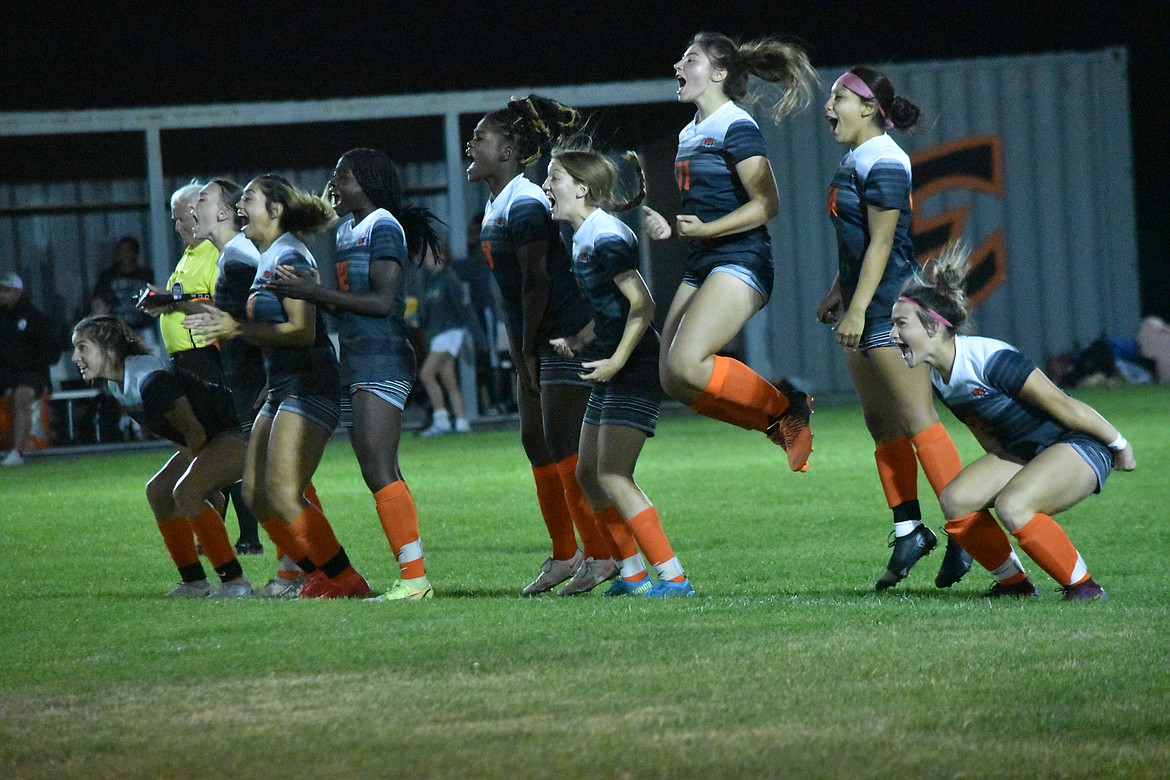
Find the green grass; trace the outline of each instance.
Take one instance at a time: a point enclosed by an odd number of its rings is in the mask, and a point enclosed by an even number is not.
[[[0,775],[9,778],[112,777],[225,778],[320,777],[1165,777],[1170,765],[1170,545],[1165,526],[1170,389],[1129,388],[1084,393],[1135,445],[1140,470],[1112,476],[1105,492],[1059,517],[1110,597],[1099,604],[1065,604],[1048,578],[1027,560],[1043,598],[1029,603],[990,603],[978,596],[991,582],[981,569],[947,592],[932,587],[940,549],[894,591],[875,595],[871,586],[884,566],[889,519],[874,472],[871,446],[855,405],[822,408],[814,419],[817,446],[810,474],[789,474],[779,451],[764,438],[692,416],[668,417],[644,453],[638,479],[655,504],[699,595],[689,600],[523,599],[515,595],[534,575],[549,546],[536,510],[531,476],[514,431],[404,442],[402,459],[418,505],[436,600],[420,604],[170,601],[161,597],[176,578],[141,492],[164,452],[38,460],[0,474]],[[316,479],[326,510],[355,562],[377,590],[394,581],[388,551],[347,442],[332,443]],[[274,562],[270,555],[243,560],[253,582],[266,582]],[[969,433],[947,421],[966,460],[978,451]],[[942,525],[935,502],[923,499],[931,525]]]

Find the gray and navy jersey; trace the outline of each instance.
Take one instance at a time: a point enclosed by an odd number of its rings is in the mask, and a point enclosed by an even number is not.
[[[214,295],[215,306],[239,320],[247,319],[249,296],[256,277],[260,254],[254,244],[240,232],[223,246],[217,260],[218,274]],[[225,382],[230,389],[241,421],[254,417],[254,404],[266,382],[261,349],[240,337],[219,343],[220,356]]]
[[[517,248],[535,241],[548,241],[548,251],[546,265],[549,282],[548,298],[543,318],[538,327],[535,343],[542,347],[547,346],[549,340],[576,334],[588,321],[586,307],[571,270],[568,250],[561,239],[557,224],[552,220],[550,205],[542,189],[519,174],[494,198],[487,202],[480,235],[483,252],[501,293],[508,329],[523,342],[522,277]]]
[[[636,237],[627,225],[603,210],[597,208],[582,224],[573,235],[572,267],[588,305],[594,323],[595,341],[587,348],[586,360],[611,356],[621,340],[629,314],[629,301],[621,292],[614,280],[619,274],[638,270],[638,254]],[[659,338],[652,325],[646,331],[630,356],[630,364],[643,357],[657,361]]]
[[[767,156],[766,144],[757,123],[749,114],[730,100],[701,122],[694,120],[680,132],[675,165],[676,184],[682,195],[681,214],[694,214],[705,224],[727,215],[749,202],[749,195],[738,175],[736,165],[750,158]],[[689,270],[699,270],[720,261],[721,256],[752,253],[771,261],[770,237],[764,225],[750,230],[716,238],[702,239],[691,242]]]
[[[342,386],[347,386],[359,382],[410,381],[414,379],[416,367],[414,351],[408,340],[403,318],[405,307],[405,273],[396,288],[393,310],[382,318],[339,309],[334,315],[337,321],[340,352],[340,374]],[[408,256],[405,232],[398,220],[388,211],[378,208],[358,223],[351,219],[340,225],[336,235],[337,250],[334,261],[335,278],[338,289],[362,295],[371,291],[370,271],[372,262],[379,260],[390,260],[405,269]]]
[[[871,239],[868,221],[868,206],[900,211],[893,243],[883,276],[866,311],[866,320],[889,319],[891,309],[904,285],[918,267],[910,234],[912,214],[912,178],[910,160],[901,148],[886,133],[865,142],[846,154],[833,178],[828,195],[828,211],[837,233],[840,286],[844,304],[847,308],[856,290],[863,260]]]
[[[332,343],[327,333],[321,312],[315,312],[315,341],[310,347],[290,346],[263,346],[262,350],[270,394],[280,398],[290,395],[329,395],[337,398],[339,392],[337,362]],[[248,318],[257,322],[278,323],[287,321],[282,298],[263,286],[272,279],[276,265],[287,265],[301,273],[311,273],[317,269],[316,262],[308,248],[291,233],[283,233],[259,258],[257,274],[249,300]]]
[[[957,418],[973,430],[988,435],[1005,451],[1028,461],[1045,448],[1055,443],[1069,431],[1045,413],[1020,400],[1019,393],[1036,366],[1011,345],[994,339],[970,336],[955,336],[955,358],[949,383],[944,383],[938,371],[932,368],[931,377],[935,393]]]
[[[214,302],[218,308],[238,319],[245,319],[249,294],[255,282],[260,258],[260,253],[252,241],[246,238],[243,233],[239,233],[224,245],[217,258],[218,275],[214,292]]]
[[[238,432],[240,428],[229,391],[222,386],[210,383],[165,359],[154,355],[126,356],[122,386],[113,381],[107,381],[108,390],[130,416],[148,430],[181,446],[186,445],[185,437],[166,419],[165,415],[182,398],[186,397],[208,440],[225,431]]]

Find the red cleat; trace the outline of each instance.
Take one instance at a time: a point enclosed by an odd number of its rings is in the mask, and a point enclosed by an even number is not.
[[[371,596],[371,591],[366,580],[354,568],[349,567],[335,578],[325,578],[329,588],[315,598],[323,599],[365,598]]]

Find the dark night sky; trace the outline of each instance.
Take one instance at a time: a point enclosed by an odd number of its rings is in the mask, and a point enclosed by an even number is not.
[[[803,43],[816,66],[976,57],[1128,46],[1139,231],[1147,310],[1166,310],[1170,289],[1164,249],[1170,242],[1170,209],[1163,182],[1170,181],[1170,165],[1161,153],[1168,128],[1166,102],[1170,89],[1170,2],[1088,2],[892,1],[845,0],[777,3],[710,0],[706,2],[436,2],[359,2],[289,6],[279,3],[121,3],[41,2],[7,12],[0,26],[0,110],[72,109],[353,96],[530,85],[535,86],[666,77],[694,31],[711,28],[741,38],[776,35]]]

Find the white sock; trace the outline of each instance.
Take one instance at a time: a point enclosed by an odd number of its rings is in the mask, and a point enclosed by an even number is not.
[[[901,538],[910,534],[918,527],[923,524],[921,520],[911,520],[909,521],[895,522],[894,526],[895,538]]]

